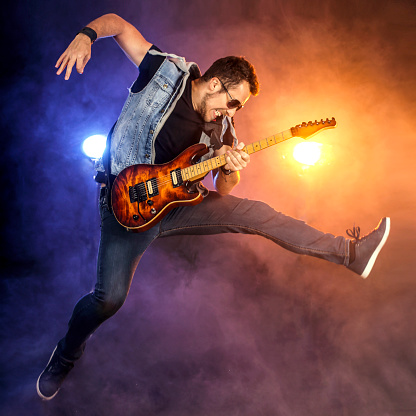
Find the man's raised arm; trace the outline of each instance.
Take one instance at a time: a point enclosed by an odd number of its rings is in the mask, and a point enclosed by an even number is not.
[[[116,14],[106,14],[88,24],[87,27],[95,31],[97,35],[97,39],[108,37],[113,37],[130,60],[137,66],[139,66],[146,53],[151,46],[136,28]],[[66,69],[65,80],[68,80],[75,64],[78,73],[82,74],[87,63],[91,57],[91,51],[92,39],[87,35],[79,32],[58,60],[55,67],[58,68],[57,75],[59,75]]]

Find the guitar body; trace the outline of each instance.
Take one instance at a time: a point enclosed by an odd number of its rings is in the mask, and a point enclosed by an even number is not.
[[[111,193],[111,203],[113,212],[118,222],[125,227],[133,231],[142,232],[152,227],[164,217],[168,212],[177,207],[185,205],[195,205],[203,201],[203,197],[196,187],[192,186],[195,182],[181,179],[181,169],[191,166],[209,151],[205,144],[195,144],[187,149],[172,161],[168,163],[160,165],[139,164],[130,166],[121,171],[114,181]]]

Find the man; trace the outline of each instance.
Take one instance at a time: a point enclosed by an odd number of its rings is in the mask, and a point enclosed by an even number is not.
[[[155,238],[172,235],[234,233],[259,234],[295,253],[310,255],[343,265],[366,278],[389,234],[390,218],[383,218],[377,228],[365,237],[359,238],[359,228],[354,228],[350,236],[352,240],[323,233],[298,220],[283,215],[262,202],[245,200],[228,195],[240,179],[239,173],[250,161],[249,155],[243,151],[244,143],[237,144],[232,118],[244,105],[251,95],[258,95],[259,85],[253,66],[242,57],[228,57],[217,60],[202,77],[198,67],[178,56],[164,53],[143,38],[139,31],[117,15],[109,14],[96,19],[80,32],[57,61],[58,75],[65,71],[65,80],[70,78],[73,67],[82,74],[91,54],[91,45],[98,38],[113,37],[132,62],[139,67],[139,76],[132,86],[120,115],[110,135],[110,149],[104,160],[97,163],[97,181],[102,183],[100,199],[101,233],[97,267],[97,282],[94,291],[80,299],[74,309],[66,335],[59,342],[37,382],[37,393],[44,399],[49,400],[55,396],[68,373],[83,353],[87,339],[103,322],[114,314],[124,303],[135,271],[143,253]],[[127,166],[142,163],[159,164],[169,162],[189,146],[199,142],[209,144],[210,156],[225,155],[226,165],[213,171],[214,186],[218,192],[211,192],[200,205],[176,208],[150,229],[141,233],[132,233],[119,224],[112,213],[108,195],[113,179]]]

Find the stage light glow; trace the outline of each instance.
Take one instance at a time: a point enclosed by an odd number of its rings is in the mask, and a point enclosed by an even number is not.
[[[85,154],[89,157],[93,159],[97,159],[101,157],[105,149],[106,145],[106,137],[102,135],[93,135],[84,140],[82,147]]]
[[[321,150],[322,144],[315,142],[301,142],[295,146],[293,152],[293,156],[295,160],[302,164],[311,166],[315,164],[320,159],[321,155]]]

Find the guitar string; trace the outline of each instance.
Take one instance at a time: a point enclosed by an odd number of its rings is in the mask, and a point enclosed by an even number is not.
[[[284,136],[283,132],[279,134],[271,136],[260,141],[254,142],[244,147],[244,151],[249,154],[255,153],[266,148],[273,146],[286,140],[290,138]],[[225,160],[223,155],[221,155],[221,164],[211,168],[208,165],[208,171],[207,171],[206,167],[202,167],[203,163],[207,163],[211,160],[216,158],[209,159],[209,160],[205,162],[201,162],[198,164],[181,169],[181,173],[186,169],[192,168],[196,169],[199,164],[201,173],[198,173],[190,178],[198,176],[206,172],[208,172],[224,165]],[[169,174],[156,179],[156,186],[164,186],[173,182]],[[262,148],[262,142],[266,142],[266,147]],[[275,138],[280,135],[283,138],[280,140]],[[269,142],[272,141],[272,143]],[[251,147],[251,149],[248,148]]]
[[[244,147],[244,151],[249,154],[255,153],[259,151],[275,145],[294,137],[292,133],[292,129],[289,129],[280,133],[252,143]],[[200,176],[200,175],[213,170],[226,164],[225,155],[218,156],[221,160],[221,164],[213,167],[211,162],[211,167],[203,166],[203,165],[216,158],[211,158],[205,162],[201,162],[195,165],[180,169],[181,173],[192,168],[196,168],[200,165],[200,171],[203,173],[198,173],[189,177],[189,179]],[[145,182],[151,181],[152,179],[156,179],[156,187],[162,187],[172,183],[172,179],[171,174],[163,176],[159,178],[153,178]],[[323,126],[323,128],[327,127],[335,127],[336,123],[331,124],[332,120],[328,126]],[[265,141],[266,147],[262,147],[262,143],[264,143]],[[301,126],[301,128],[306,127],[310,127],[308,122],[308,126]],[[323,125],[326,123],[321,121]],[[318,129],[318,131],[322,129],[322,127]],[[305,135],[301,137],[306,138]],[[287,135],[288,132],[291,135]]]
[[[194,165],[181,169],[181,172],[185,170],[185,169],[189,169],[194,168],[194,170],[198,170],[198,165],[201,172],[202,173],[196,173],[198,174],[192,176],[197,176],[206,172],[208,172],[217,168],[224,165],[223,164],[215,166],[217,167],[203,166],[204,165],[202,164],[206,162],[201,162],[201,163]],[[156,178],[156,184],[162,186],[171,182],[170,174],[162,176],[160,178]],[[222,161],[221,159],[221,163],[226,161]],[[207,165],[209,165],[208,162]]]
[[[214,167],[209,167],[211,166],[204,167],[203,164],[206,163],[208,164],[209,160],[216,159],[214,158],[208,160],[208,161],[204,162],[181,169],[181,172],[185,170],[185,169],[189,169],[194,168],[194,170],[198,170],[198,165],[200,166],[199,169],[201,172],[194,175],[190,178],[198,176],[206,172],[208,172],[225,165],[226,163],[225,159],[226,158],[219,156],[219,158],[224,160],[220,160],[221,164],[217,165]],[[159,188],[160,187],[170,184],[172,181],[170,175],[165,175],[158,178],[156,178],[156,184]],[[244,149],[244,151],[248,151],[247,146]],[[256,152],[256,149],[253,147],[254,151],[252,153]],[[252,143],[253,146],[257,143]]]
[[[167,185],[171,183],[172,181],[170,175],[165,175],[158,178],[156,178],[156,185],[159,187]],[[202,163],[185,168],[181,169],[181,171],[184,171],[185,169],[189,169],[193,167],[196,169],[198,165],[200,165],[200,169],[201,173],[197,173],[196,175],[192,175],[192,177],[198,176],[203,173],[208,172],[217,168],[220,166],[223,166],[223,164],[217,166],[211,169],[208,165],[208,171],[207,168],[202,166],[203,161]],[[222,160],[221,163],[223,162]]]
[[[208,172],[217,168],[224,165],[222,162],[225,162],[225,160],[221,160],[221,164],[215,167],[211,168],[208,165],[208,170],[204,167],[202,165],[204,162],[191,166],[181,169],[181,171],[192,168],[196,169],[200,165],[200,169],[201,173],[196,173],[198,174],[191,176],[193,177],[198,176],[203,173]],[[156,185],[161,187],[171,183],[172,181],[169,174],[159,177],[161,178],[156,178]],[[243,149],[245,152],[249,152],[248,146],[251,146],[253,150],[252,152],[247,154],[254,153],[263,149],[261,146],[261,140],[250,144]],[[278,143],[275,138],[276,137],[272,136],[264,140],[266,141],[267,147],[270,147]],[[269,142],[273,137],[274,143],[270,144]],[[208,161],[216,158],[214,158],[213,158],[205,162],[210,162]],[[257,149],[258,146],[260,146],[260,149]],[[218,157],[221,158],[222,155]]]
[[[200,165],[201,174],[213,170],[222,166],[227,163],[222,155],[218,157],[224,160],[221,160],[219,165],[212,167],[208,166],[208,168],[201,166],[206,162],[209,166],[209,161],[216,158],[212,158],[204,162],[181,169],[181,171],[192,168],[197,169],[198,165]],[[254,153],[264,148],[256,149],[256,145],[262,147],[260,141],[249,144],[243,149],[246,153],[249,151],[248,147],[251,146],[253,147],[253,151],[248,154]],[[165,175],[155,179],[158,185],[160,184],[162,185],[170,182],[170,175]],[[267,142],[267,147],[271,146],[278,143],[277,141],[271,145],[269,143],[270,138],[265,139]],[[165,180],[166,177],[166,182],[161,182],[161,180]],[[198,172],[194,177],[199,175]]]

